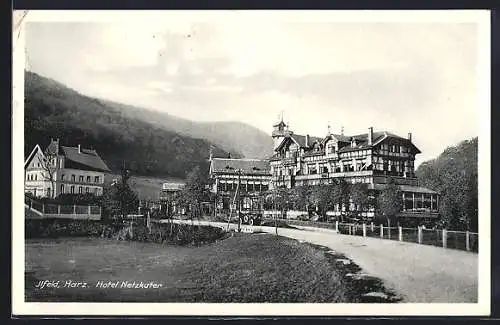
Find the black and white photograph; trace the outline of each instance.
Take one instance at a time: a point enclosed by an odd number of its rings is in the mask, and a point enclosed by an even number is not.
[[[18,314],[147,315],[490,315],[490,12],[482,10],[404,11],[41,11],[14,11],[13,28],[13,312]]]

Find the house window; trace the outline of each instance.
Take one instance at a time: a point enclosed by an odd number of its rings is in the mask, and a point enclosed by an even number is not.
[[[98,188],[94,188],[94,193],[96,196],[99,192],[99,189]]]
[[[99,183],[99,176],[95,176],[94,178],[94,182],[97,183]]]
[[[81,175],[79,177],[79,182],[83,182],[84,181],[84,177],[85,176]]]
[[[70,191],[71,194],[75,194],[75,186],[71,186]]]
[[[61,180],[64,181],[65,179],[65,174],[62,174],[61,176]]]
[[[76,176],[75,175],[71,175],[71,181],[75,182],[76,180]]]
[[[37,180],[37,174],[33,175],[35,176],[35,180]]]
[[[62,169],[64,165],[63,163],[63,159],[61,157],[60,162],[60,166],[58,166]]]
[[[85,192],[87,193],[91,192],[90,191],[89,187],[86,187]]]
[[[87,176],[87,181],[88,183],[91,182],[91,176]]]
[[[82,194],[83,192],[83,187],[81,186],[79,186],[79,194]]]
[[[63,194],[64,194],[65,187],[64,184],[61,184],[60,187],[60,193]]]

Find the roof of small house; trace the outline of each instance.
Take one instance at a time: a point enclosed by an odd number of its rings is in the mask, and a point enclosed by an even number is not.
[[[237,170],[241,170],[242,174],[269,175],[270,173],[270,164],[268,160],[256,159],[243,159],[221,158],[213,158],[211,165],[211,172],[216,173],[237,174]]]
[[[59,153],[63,155],[65,159],[90,168],[94,170],[105,171],[110,171],[109,167],[105,163],[95,150],[89,149],[81,148],[80,153],[78,147],[59,146]]]
[[[171,191],[178,191],[183,189],[186,185],[186,183],[184,182],[168,182],[162,184],[162,190]]]

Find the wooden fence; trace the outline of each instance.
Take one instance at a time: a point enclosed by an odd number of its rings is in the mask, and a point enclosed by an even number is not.
[[[410,242],[427,245],[439,246],[446,248],[456,249],[474,252],[478,252],[478,233],[467,231],[455,231],[443,229],[427,229],[421,226],[417,228],[393,227],[388,227],[381,225],[375,225],[374,223],[366,224],[341,223],[337,221],[332,226],[339,233],[343,234],[368,237],[372,237],[395,241]]]

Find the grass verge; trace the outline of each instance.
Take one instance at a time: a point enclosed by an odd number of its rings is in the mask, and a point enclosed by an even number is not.
[[[235,233],[229,238],[199,247],[173,246],[150,243],[119,241],[100,239],[35,239],[26,241],[26,301],[84,302],[245,302],[291,303],[296,302],[321,303],[360,302],[362,293],[368,290],[381,290],[382,285],[375,281],[367,287],[345,277],[348,272],[352,273],[356,267],[353,263],[346,265],[338,262],[339,256],[327,253],[326,248],[302,243],[292,239],[266,234],[243,234]],[[152,281],[162,287],[145,289],[129,288],[97,288],[99,281],[121,283],[125,281],[147,282]],[[38,289],[34,288],[40,280],[59,281],[59,287]],[[68,281],[85,282],[87,286],[83,288],[63,287]]]

